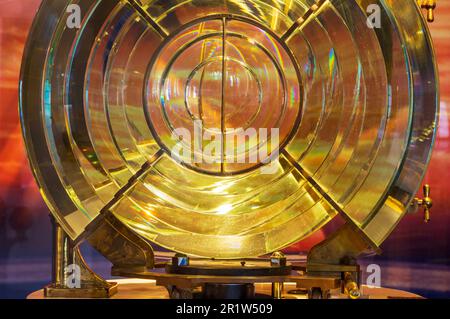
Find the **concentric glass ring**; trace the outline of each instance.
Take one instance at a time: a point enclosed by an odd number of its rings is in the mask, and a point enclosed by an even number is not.
[[[145,239],[172,250],[198,256],[221,258],[238,258],[264,255],[306,238],[338,216],[359,229],[375,247],[381,245],[405,214],[421,182],[429,160],[436,132],[438,108],[437,75],[432,45],[426,24],[414,0],[275,0],[133,0],[120,0],[66,1],[44,1],[35,20],[25,53],[21,79],[21,121],[31,164],[44,196],[55,217],[72,239],[82,239],[98,215],[110,213]],[[368,24],[369,7],[375,4],[379,12],[380,28]],[[82,14],[80,29],[68,26],[74,4]],[[244,139],[226,137],[244,131]]]
[[[162,44],[150,63],[146,75],[146,89],[144,99],[147,121],[158,144],[180,162],[198,171],[209,174],[231,175],[260,166],[261,162],[257,156],[267,144],[266,140],[261,140],[257,134],[248,134],[250,140],[255,139],[253,144],[236,152],[229,138],[239,135],[239,131],[246,132],[268,129],[266,139],[271,140],[272,128],[284,127],[278,139],[278,145],[269,151],[278,153],[296,133],[301,119],[301,77],[295,58],[282,40],[269,29],[255,21],[244,17],[227,15],[216,15],[192,21],[168,37]],[[206,132],[220,135],[222,144],[216,153],[190,166],[194,158],[200,156],[205,157],[205,145],[200,145],[183,158],[171,152],[179,141],[173,138],[174,132],[180,128],[188,131],[191,137],[195,135],[197,127],[202,135]],[[193,141],[189,139],[185,147],[191,149]],[[230,148],[233,152],[231,159],[227,152]],[[256,160],[252,162],[248,160],[254,155]],[[234,163],[255,165],[231,165]],[[258,36],[264,39],[258,42]]]

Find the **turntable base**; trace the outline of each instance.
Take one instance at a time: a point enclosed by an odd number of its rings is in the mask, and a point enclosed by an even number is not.
[[[165,288],[157,286],[154,280],[128,279],[113,280],[119,284],[119,292],[110,299],[169,299],[168,293]],[[361,289],[363,295],[362,299],[422,299],[422,297],[418,295],[403,291],[385,288],[369,288],[363,285]],[[283,296],[284,299],[307,299],[307,295],[306,291],[298,291],[295,283],[286,283]],[[259,283],[255,285],[257,293],[262,294],[270,295],[271,291],[271,284]],[[43,289],[30,294],[26,299],[45,299]],[[348,297],[337,292],[332,294],[332,299],[347,299]]]

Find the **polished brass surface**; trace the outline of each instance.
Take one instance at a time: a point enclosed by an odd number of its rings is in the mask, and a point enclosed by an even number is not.
[[[374,252],[380,253],[380,250],[378,250],[363,238],[355,228],[347,223],[336,232],[319,244],[311,249],[307,258],[307,272],[314,271],[315,265],[326,265],[330,267],[343,265],[346,266],[354,266],[351,264],[357,258],[365,254],[376,253]]]
[[[425,223],[429,223],[431,219],[431,209],[433,206],[433,201],[431,197],[431,189],[430,185],[427,184],[423,186],[423,198],[415,198],[413,203],[412,204],[412,205],[416,205],[420,208],[423,208],[424,212],[424,221]]]
[[[124,268],[144,271],[154,267],[154,255],[153,250],[150,244],[137,235],[130,229],[123,224],[112,214],[107,214],[100,225],[91,232],[87,238],[90,245],[97,249],[100,253],[112,263],[113,268]]]
[[[274,298],[278,298],[283,295],[284,287],[284,283],[295,283],[297,288],[309,290],[316,288],[320,288],[324,292],[341,288],[343,284],[342,274],[338,273],[334,276],[318,276],[296,273],[286,276],[260,276],[256,277],[242,276],[217,276],[179,275],[167,274],[153,271],[141,272],[136,272],[123,270],[114,272],[114,275],[125,277],[156,280],[156,285],[166,287],[169,292],[170,296],[180,299],[189,299],[193,298],[195,292],[201,291],[202,287],[206,284],[248,284],[269,283],[272,288],[271,294]]]
[[[342,291],[352,299],[358,299],[362,296],[359,289],[360,279],[360,266],[356,263],[356,259],[364,255],[376,252],[375,246],[371,246],[371,243],[367,242],[352,225],[346,224],[331,236],[316,246],[312,248],[307,257],[306,274],[326,278],[341,277]],[[322,297],[327,295],[327,292],[319,285]]]
[[[285,255],[281,252],[274,252],[270,257],[270,262],[271,266],[277,267],[282,266],[286,266],[287,260]],[[272,297],[275,299],[280,299],[282,298],[283,288],[283,283],[281,282],[273,282],[272,285]]]
[[[152,299],[168,299],[169,295],[165,287],[160,287],[155,285],[154,281],[148,280],[124,279],[119,279],[119,290],[118,294],[113,296],[112,299],[139,299],[143,300]],[[362,299],[423,299],[419,295],[397,290],[382,288],[370,288],[366,286],[362,286],[361,290],[363,293]],[[303,289],[297,289],[295,283],[286,283],[282,298],[285,299],[308,299],[307,290]],[[270,296],[271,292],[271,283],[255,284],[256,293],[262,295]],[[330,299],[347,299],[348,296],[341,294],[339,288],[331,291]],[[43,291],[41,290],[31,293],[26,299],[43,299]]]
[[[275,299],[282,299],[283,288],[283,283],[278,282],[274,282],[273,284],[272,282],[272,297]]]
[[[50,285],[44,288],[44,294],[45,298],[68,299],[104,299],[113,297],[118,291],[118,284],[111,284],[108,286],[103,286],[96,283],[89,285],[90,284],[85,285],[81,288],[73,289],[66,288],[53,285]]]
[[[56,223],[54,223],[53,274],[52,283],[44,289],[45,297],[50,298],[108,298],[114,295],[117,291],[117,284],[108,282],[93,272],[85,262],[78,248],[73,245],[73,241],[67,236],[62,228]]]
[[[437,0],[417,0],[419,5],[421,8],[426,10],[427,12],[427,21],[430,22],[434,22],[435,17],[434,15],[435,13],[434,12],[437,6]]]
[[[165,268],[166,274],[189,275],[233,277],[239,276],[248,277],[254,277],[258,276],[265,277],[270,277],[288,275],[291,273],[292,269],[291,265],[287,264],[281,265],[280,264],[274,265],[270,264],[268,260],[264,259],[256,260],[195,260],[191,259],[189,265],[179,265],[171,263],[166,263]]]
[[[344,293],[348,295],[350,299],[358,299],[361,297],[361,293],[358,284],[355,279],[353,274],[351,272],[347,272],[345,273],[344,274],[344,284],[343,282],[344,288]]]

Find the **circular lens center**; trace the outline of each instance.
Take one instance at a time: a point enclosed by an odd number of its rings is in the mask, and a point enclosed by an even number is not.
[[[234,18],[208,18],[188,26],[167,38],[155,57],[147,73],[146,110],[150,127],[158,144],[178,161],[195,170],[210,174],[238,174],[266,164],[291,140],[299,125],[301,113],[301,88],[299,72],[295,60],[284,42],[269,30],[254,21]]]
[[[228,58],[224,61],[220,58],[216,59],[212,59],[200,64],[190,75],[185,89],[186,95],[185,99],[187,108],[193,119],[202,121],[204,128],[214,130],[220,130],[223,124],[225,130],[232,131],[238,128],[249,128],[261,109],[262,92],[261,87],[261,82],[251,68],[243,62]]]

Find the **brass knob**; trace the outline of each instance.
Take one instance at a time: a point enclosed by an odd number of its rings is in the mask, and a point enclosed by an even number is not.
[[[430,22],[434,22],[435,17],[434,16],[434,10],[435,10],[437,5],[437,1],[435,0],[418,0],[418,3],[421,8],[427,10],[427,21]]]
[[[426,184],[423,188],[424,199],[416,198],[415,197],[415,202],[418,206],[423,208],[424,210],[424,218],[425,224],[429,222],[431,218],[430,215],[431,209],[433,205],[433,201],[431,197],[430,196],[431,190],[430,185]]]
[[[361,293],[358,285],[355,281],[353,275],[348,272],[344,274],[344,293],[351,299],[360,299],[361,297]]]

